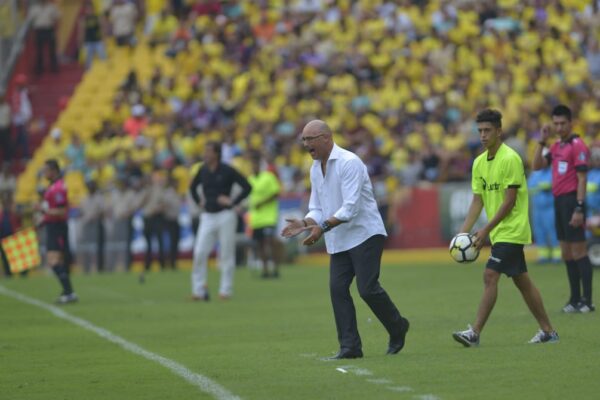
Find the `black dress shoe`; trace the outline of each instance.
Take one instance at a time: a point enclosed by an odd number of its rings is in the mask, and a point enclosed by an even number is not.
[[[395,354],[402,350],[405,344],[405,338],[410,326],[409,321],[405,318],[401,317],[401,325],[400,332],[395,336],[390,338],[387,354],[390,355]]]
[[[336,355],[329,358],[330,360],[347,359],[351,359],[362,358],[363,356],[362,350],[358,349],[359,350],[353,350],[341,349]]]

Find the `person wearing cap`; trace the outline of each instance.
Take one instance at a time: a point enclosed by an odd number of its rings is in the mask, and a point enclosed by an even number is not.
[[[128,135],[136,139],[140,134],[148,125],[148,120],[146,116],[145,117],[146,110],[143,104],[135,104],[131,109],[131,115],[124,123],[123,128]]]
[[[48,145],[44,146],[44,153],[46,157],[59,160],[60,162],[64,158],[64,154],[67,146],[67,141],[63,139],[63,133],[61,129],[55,126],[50,132],[49,136],[50,138]]]
[[[47,47],[49,54],[50,62],[50,66],[53,72],[58,72],[58,67],[55,30],[60,18],[60,12],[58,8],[52,1],[46,0],[41,0],[39,3],[32,6],[30,11],[30,15],[32,22],[33,29],[35,33],[36,53],[36,72],[39,76],[44,70],[44,49]]]

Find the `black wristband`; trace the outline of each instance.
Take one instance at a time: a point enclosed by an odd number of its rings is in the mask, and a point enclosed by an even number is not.
[[[546,145],[546,142],[544,141],[539,141],[538,143],[543,147],[547,146]]]
[[[574,210],[574,213],[583,213],[583,207],[581,206],[576,206]]]

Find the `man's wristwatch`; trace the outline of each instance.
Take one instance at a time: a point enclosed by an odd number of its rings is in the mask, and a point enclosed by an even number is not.
[[[576,208],[575,206],[574,212],[583,213],[584,211],[585,204],[584,201],[579,201],[578,199],[577,204]]]
[[[327,232],[332,229],[332,227],[327,220],[324,220],[320,225],[321,230],[322,228],[323,233]]]

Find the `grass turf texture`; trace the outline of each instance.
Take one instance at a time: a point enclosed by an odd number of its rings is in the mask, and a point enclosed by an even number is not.
[[[189,271],[150,273],[145,284],[138,284],[136,274],[74,275],[74,285],[81,299],[79,304],[64,306],[64,310],[214,380],[243,399],[482,399],[528,398],[535,399],[594,398],[599,392],[600,321],[597,314],[569,315],[559,313],[568,293],[564,266],[530,266],[531,275],[541,291],[551,319],[561,337],[560,344],[526,345],[538,328],[510,279],[501,279],[498,301],[477,349],[466,349],[451,339],[451,332],[464,329],[474,317],[482,289],[481,278],[483,260],[469,266],[452,263],[385,265],[382,269],[382,284],[411,324],[405,349],[397,356],[385,356],[387,334],[352,287],[365,356],[362,360],[321,361],[338,349],[328,290],[328,268],[301,266],[284,267],[281,280],[262,280],[246,269],[237,270],[235,298],[226,302],[215,299],[209,303],[195,303],[185,300],[189,294]],[[0,295],[0,399],[196,399],[211,398],[163,367],[131,353],[41,309]],[[44,301],[53,302],[59,288],[55,279],[40,275],[25,279],[1,280],[5,287]],[[213,298],[216,294],[218,274],[212,270],[209,274]]]

